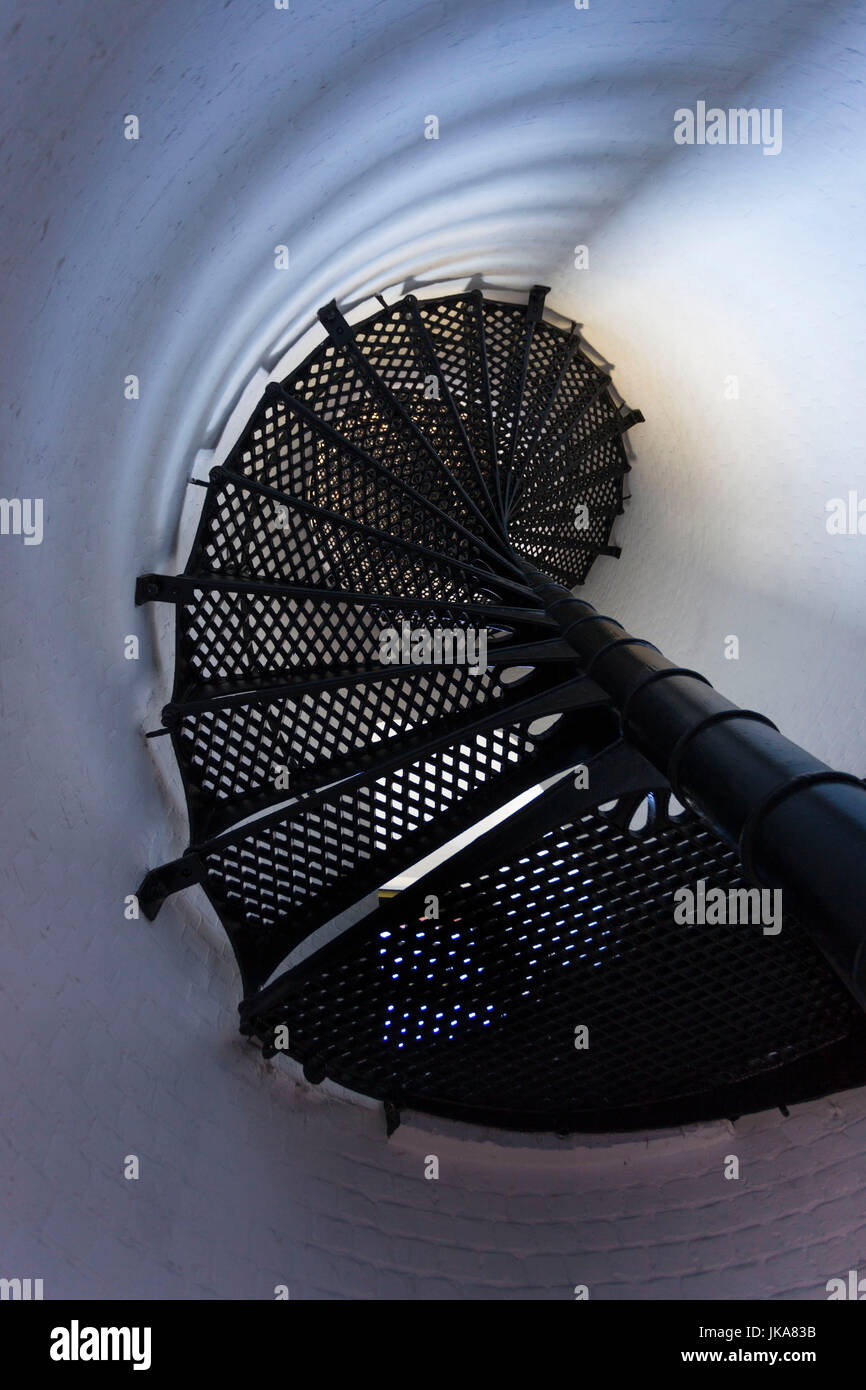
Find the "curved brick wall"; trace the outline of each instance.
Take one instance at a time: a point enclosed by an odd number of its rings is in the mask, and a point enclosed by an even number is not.
[[[863,117],[863,22],[848,3],[593,4],[443,3],[226,4],[51,5],[7,6],[3,173],[13,228],[4,268],[4,494],[44,499],[44,543],[0,537],[4,647],[2,1082],[0,1276],[43,1277],[46,1297],[270,1298],[282,1282],[294,1297],[571,1297],[577,1283],[599,1298],[823,1297],[827,1278],[866,1263],[862,1230],[866,1103],[862,1094],[653,1140],[525,1143],[409,1121],[386,1143],[377,1109],[306,1088],[283,1063],[267,1066],[236,1033],[237,975],[199,900],[169,902],[154,925],[124,920],[124,902],[145,867],[178,853],[185,843],[160,747],[141,738],[165,694],[154,616],[131,605],[134,574],[168,566],[190,471],[205,469],[232,407],[289,353],[327,298],[351,301],[415,275],[442,280],[479,273],[504,286],[550,283],[549,305],[575,317],[616,366],[617,386],[645,415],[620,561],[596,565],[588,596],[830,760],[860,771],[865,540],[826,535],[825,501],[860,486],[859,405],[863,336],[863,165],[854,155]],[[784,108],[783,153],[673,146],[672,111],[698,101]],[[740,662],[723,661],[723,637],[740,635]],[[125,635],[141,637],[140,661],[123,660]],[[123,377],[140,376],[140,400],[124,401]],[[274,245],[290,247],[290,270],[274,270]],[[741,1158],[740,1180],[723,1179],[725,1155]],[[574,270],[575,245],[589,245],[590,270]],[[140,117],[140,140],[122,138],[128,113]],[[440,1157],[439,1181],[424,1180],[426,1155]],[[439,141],[422,138],[427,115],[440,118]],[[139,1181],[123,1179],[128,1154],[140,1158]]]

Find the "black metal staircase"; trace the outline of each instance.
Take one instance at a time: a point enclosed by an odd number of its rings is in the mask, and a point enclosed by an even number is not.
[[[477,292],[420,301],[410,295],[351,329],[333,302],[319,313],[328,337],[287,380],[269,387],[224,466],[212,470],[190,559],[182,576],[142,575],[135,598],[174,603],[177,617],[175,683],[163,716],[185,785],[192,843],[183,857],[147,874],[138,896],[151,919],[167,895],[197,883],[223,922],[241,968],[241,1031],[301,1061],[311,1082],[327,1077],[385,1102],[391,1127],[403,1106],[521,1129],[623,1129],[741,1113],[866,1081],[866,1031],[854,971],[816,924],[788,914],[774,936],[757,924],[684,926],[674,921],[674,892],[702,878],[727,890],[765,881],[734,834],[688,781],[687,808],[671,815],[670,747],[632,727],[623,703],[644,683],[659,684],[661,656],[648,643],[605,630],[605,644],[574,640],[579,624],[611,623],[569,595],[599,555],[619,555],[610,535],[628,467],[622,435],[643,417],[616,404],[609,377],[570,333],[543,319],[544,289],[535,287],[526,305],[490,301]],[[296,965],[271,978],[298,944],[372,892],[542,783],[546,788]],[[486,642],[483,664],[430,655],[434,633],[448,632],[458,652]],[[722,723],[716,706],[699,711],[677,737],[698,744],[698,722]],[[625,644],[645,673],[600,659]],[[397,641],[397,659],[383,660],[384,633]]]

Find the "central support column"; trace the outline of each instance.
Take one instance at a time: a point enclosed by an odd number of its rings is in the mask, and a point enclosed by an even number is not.
[[[866,1009],[866,784],[856,776],[834,770],[783,736],[765,715],[740,708],[713,689],[701,674],[675,665],[648,641],[631,636],[617,620],[607,617],[526,563],[523,572],[578,657],[582,670],[608,693],[620,718],[623,735],[666,776],[679,800],[696,811],[737,851],[748,878],[761,887],[782,888],[784,907],[802,923],[858,1002]]]

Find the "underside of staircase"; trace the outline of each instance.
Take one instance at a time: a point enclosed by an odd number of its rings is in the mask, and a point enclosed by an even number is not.
[[[334,302],[319,311],[326,338],[286,380],[270,385],[225,464],[212,470],[184,574],[140,576],[135,597],[176,606],[174,689],[162,717],[184,782],[191,835],[185,855],[147,874],[138,896],[151,919],[169,894],[197,885],[229,935],[242,976],[241,1029],[271,1056],[281,1050],[301,1063],[310,1082],[328,1079],[384,1103],[390,1130],[406,1108],[518,1130],[626,1130],[717,1118],[793,1102],[866,1080],[864,1014],[795,918],[772,937],[759,924],[683,926],[675,921],[674,893],[704,878],[727,891],[750,887],[737,853],[624,735],[621,715],[569,639],[570,595],[598,557],[616,558],[610,532],[624,505],[625,432],[644,417],[620,404],[607,371],[579,334],[545,318],[543,287],[521,302],[501,302],[476,291],[436,299],[408,296],[350,327]],[[413,637],[440,632],[486,641],[485,664],[436,660]],[[322,930],[378,891],[379,905],[341,930]],[[398,659],[382,661],[382,633],[398,634]],[[294,964],[290,956],[318,931],[317,942]],[[468,845],[451,843],[486,822]]]

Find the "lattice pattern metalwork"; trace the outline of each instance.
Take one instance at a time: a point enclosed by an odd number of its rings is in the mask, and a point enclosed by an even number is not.
[[[557,788],[549,806],[534,807],[521,818],[520,830],[536,835],[504,861],[494,848],[475,845],[437,876],[386,904],[290,974],[278,1002],[254,1019],[266,1039],[280,1023],[288,1027],[292,1050],[310,1069],[393,1104],[524,1129],[628,1128],[642,1124],[738,1110],[756,1096],[764,1103],[796,1099],[796,1062],[865,1034],[860,1011],[796,922],[785,918],[779,936],[764,935],[761,925],[680,925],[675,922],[674,892],[702,878],[726,891],[745,887],[733,852],[689,811],[671,820],[666,814],[635,830],[596,808],[538,832],[538,826],[557,819],[569,797]],[[424,915],[432,892],[437,900],[437,918]]]
[[[326,1075],[397,1108],[404,1105],[522,1128],[623,1127],[733,1111],[821,1090],[825,1071],[838,1084],[863,1036],[858,1010],[795,922],[786,921],[781,945],[751,928],[685,930],[672,922],[672,892],[696,875],[739,886],[736,856],[691,811],[670,819],[665,780],[622,740],[619,718],[527,578],[527,562],[570,589],[583,582],[597,555],[617,556],[610,529],[623,504],[624,432],[643,417],[622,407],[579,336],[544,320],[544,289],[535,287],[527,304],[499,303],[476,292],[420,301],[410,295],[351,328],[333,303],[319,313],[328,337],[284,382],[270,385],[224,465],[212,470],[190,559],[182,576],[142,575],[136,599],[174,602],[178,616],[174,684],[163,718],[185,786],[192,843],[184,856],[146,875],[139,897],[151,917],[169,893],[199,884],[223,922],[243,975],[242,1029],[272,1053],[282,1025],[311,1080]],[[290,953],[321,927],[436,850],[446,860],[296,966]],[[548,790],[455,856],[446,849],[454,838],[552,778]],[[575,788],[568,771],[581,763],[592,768],[592,791]],[[651,813],[640,831],[626,822],[645,796]],[[589,1028],[590,1047],[574,1048],[576,1026]],[[434,921],[422,909],[430,893],[440,905]]]

